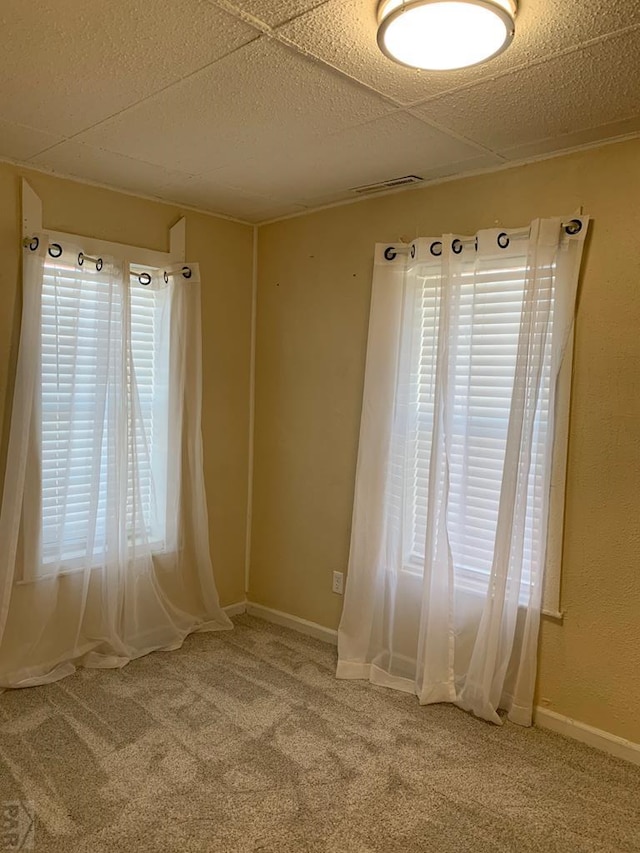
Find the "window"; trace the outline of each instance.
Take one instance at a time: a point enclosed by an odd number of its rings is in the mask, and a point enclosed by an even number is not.
[[[486,591],[491,572],[514,381],[525,283],[526,257],[510,256],[479,267],[472,258],[467,268],[462,267],[458,302],[448,338],[452,408],[449,414],[449,498],[447,504],[447,525],[457,587]],[[421,573],[424,562],[430,456],[434,426],[434,396],[440,317],[441,267],[425,265],[416,279],[415,291],[411,294],[414,322],[407,354],[411,363],[408,371],[406,435],[403,451],[405,468],[403,501],[403,549],[405,570]],[[546,522],[542,517],[543,491],[548,480],[546,448],[550,410],[551,340],[546,343],[540,392],[535,411],[533,456],[528,482],[528,498],[524,533],[523,590],[528,582],[534,561],[543,561],[540,532]],[[550,268],[547,275],[547,307],[551,299],[554,270]]]
[[[114,419],[127,417],[128,451],[122,477],[126,480],[128,545],[144,539],[160,550],[165,540],[168,413],[168,352],[159,346],[163,324],[169,322],[165,291],[141,286],[133,275],[128,293],[88,263],[80,267],[47,256],[42,294],[40,426],[41,456],[41,571],[46,574],[48,564],[61,562],[72,568],[74,558],[98,555],[107,550],[110,516],[118,502],[114,491],[124,486],[114,480],[112,463],[116,453]],[[127,378],[122,386],[113,382],[111,376],[121,370]],[[125,406],[117,387],[127,388]]]

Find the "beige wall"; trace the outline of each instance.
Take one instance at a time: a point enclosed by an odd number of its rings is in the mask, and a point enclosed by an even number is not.
[[[318,212],[260,229],[255,458],[251,583],[250,600],[335,628],[343,600],[331,593],[331,571],[346,569],[364,366],[374,242],[449,231],[472,233],[481,227],[523,225],[535,217],[570,213],[580,205],[594,217],[587,246],[577,323],[562,589],[563,624],[543,623],[538,697],[552,709],[631,740],[640,741],[640,480],[640,141],[636,140],[526,166]],[[214,568],[223,605],[242,600],[246,503],[252,228],[201,214],[186,212],[188,257],[201,263],[203,278],[204,384],[203,434]],[[43,200],[45,227],[166,250],[167,230],[182,213],[179,208],[0,164],[0,430],[0,475],[4,468],[19,325],[20,177],[25,175]]]
[[[4,471],[20,317],[19,267],[21,254],[20,177],[26,177],[43,202],[43,227],[166,251],[168,247],[168,229],[183,213],[187,220],[187,259],[200,262],[202,278],[203,364],[203,422],[205,477],[209,507],[212,559],[222,605],[243,601],[247,483],[248,415],[253,232],[251,227],[172,206],[0,164],[0,456],[0,477]]]
[[[259,239],[255,469],[250,600],[332,627],[338,624],[342,599],[331,593],[331,571],[345,569],[347,564],[374,243],[450,231],[470,234],[483,227],[524,225],[537,216],[571,214],[580,204],[593,218],[586,253],[578,311],[569,456],[562,591],[563,625],[545,619],[542,630],[538,701],[560,713],[640,743],[640,155],[640,139],[493,173],[318,212],[261,228]]]

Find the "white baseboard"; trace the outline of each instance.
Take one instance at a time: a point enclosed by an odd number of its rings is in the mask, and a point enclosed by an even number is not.
[[[640,744],[624,739],[605,731],[541,707],[536,707],[534,717],[534,723],[540,727],[547,729],[576,740],[633,763],[640,765]]]
[[[247,602],[245,611],[249,614],[265,620],[294,630],[332,644],[337,646],[337,631],[325,627],[317,623],[257,604],[251,602]]]
[[[247,601],[242,601],[226,606],[222,608],[229,617],[231,617],[245,613],[247,609]]]

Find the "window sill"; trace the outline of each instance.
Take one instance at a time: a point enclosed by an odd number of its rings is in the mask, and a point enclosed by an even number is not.
[[[65,566],[57,571],[46,571],[46,567],[52,565],[54,561],[49,561],[41,565],[40,571],[29,575],[16,582],[17,586],[33,584],[42,581],[42,582],[56,580],[65,577],[79,574],[88,570],[90,571],[107,568],[103,562],[93,561],[88,565],[84,562],[82,558],[74,558],[64,562]],[[165,542],[149,543],[150,552],[148,552],[151,557],[168,554],[170,550],[165,547]],[[147,556],[146,552],[143,556]]]
[[[564,619],[564,612],[560,611],[555,611],[543,609],[541,612],[542,616],[550,620],[558,622],[562,624]]]
[[[456,590],[481,597],[486,595],[486,590],[481,587],[481,582],[475,577],[473,572],[467,571],[466,576],[461,583],[456,584]],[[417,582],[421,582],[423,575],[419,568],[418,562],[409,560],[405,564],[402,570],[402,574],[410,577]],[[564,619],[564,614],[562,611],[543,608],[540,614],[547,619],[562,624]],[[524,609],[527,605],[522,601],[519,606]],[[483,574],[481,577],[486,578]]]

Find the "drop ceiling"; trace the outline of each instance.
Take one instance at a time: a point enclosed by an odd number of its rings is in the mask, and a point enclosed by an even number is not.
[[[0,16],[3,48],[0,58],[0,158],[252,222],[265,221],[355,197],[351,188],[411,174],[432,180],[640,133],[640,3],[633,0],[521,0],[511,49],[489,63],[471,69],[442,73],[414,71],[394,64],[380,53],[376,44],[376,0],[155,0],[3,0]]]

